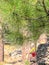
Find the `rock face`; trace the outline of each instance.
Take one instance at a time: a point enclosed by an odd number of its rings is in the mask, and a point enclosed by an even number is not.
[[[38,63],[44,63],[49,64],[49,43],[45,43],[47,44],[42,44],[38,46],[37,53],[37,59]]]
[[[49,35],[42,34],[39,39],[39,43],[37,49],[37,62],[40,63],[45,63],[49,65]]]
[[[0,23],[0,62],[4,60],[4,46],[2,40],[2,27]]]
[[[39,40],[38,39],[39,44],[43,44],[47,42],[47,35],[43,33],[43,34],[40,35]]]

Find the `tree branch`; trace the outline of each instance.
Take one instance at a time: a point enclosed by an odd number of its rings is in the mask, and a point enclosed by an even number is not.
[[[31,17],[22,16],[14,12],[12,13],[17,16],[18,16],[22,19],[29,20],[37,20],[47,17],[47,15],[38,17],[39,18],[31,18],[33,17],[29,18]]]
[[[47,15],[49,15],[45,4],[44,0],[43,0],[42,5],[43,3],[43,7]]]

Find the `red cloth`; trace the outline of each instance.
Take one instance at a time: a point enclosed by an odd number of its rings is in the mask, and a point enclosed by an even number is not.
[[[34,57],[36,56],[36,52],[33,52],[31,53],[33,58]]]

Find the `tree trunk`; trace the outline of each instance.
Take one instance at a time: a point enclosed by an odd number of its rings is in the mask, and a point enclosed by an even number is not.
[[[2,27],[0,23],[0,62],[4,61],[4,45],[2,41]]]

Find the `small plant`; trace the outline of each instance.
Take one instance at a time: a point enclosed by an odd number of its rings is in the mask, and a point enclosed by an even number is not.
[[[30,62],[27,60],[25,60],[25,65],[30,65]]]

